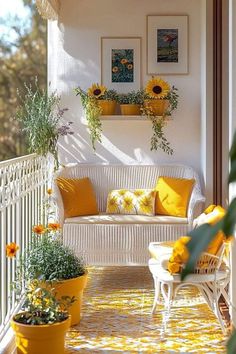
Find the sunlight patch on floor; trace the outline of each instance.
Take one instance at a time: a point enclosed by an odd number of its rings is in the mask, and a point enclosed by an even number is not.
[[[79,325],[72,327],[67,336],[67,353],[73,354],[78,353],[106,353],[110,354],[123,353],[215,353],[225,353],[225,340],[215,317],[206,304],[196,305],[189,307],[174,307],[172,310],[164,341],[161,341],[160,334],[162,319],[162,306],[158,307],[155,316],[151,315],[151,309],[154,295],[152,279],[147,267],[110,267],[108,268],[94,268],[90,270],[90,277],[87,289],[84,294],[83,316]],[[187,302],[194,290],[185,290],[183,294]],[[178,303],[183,305],[183,301]]]

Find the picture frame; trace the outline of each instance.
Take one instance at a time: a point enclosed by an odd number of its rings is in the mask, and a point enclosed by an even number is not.
[[[133,90],[139,90],[141,86],[141,37],[101,37],[101,83],[109,89],[113,89],[120,93],[127,93]]]
[[[188,63],[188,15],[147,15],[147,74],[154,75],[152,74],[170,75],[189,74]]]

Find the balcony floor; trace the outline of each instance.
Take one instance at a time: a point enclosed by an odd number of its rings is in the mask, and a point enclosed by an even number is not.
[[[225,353],[225,339],[214,315],[205,304],[197,304],[200,298],[190,307],[177,307],[172,310],[165,341],[160,341],[161,311],[163,307],[158,307],[155,316],[150,315],[153,298],[153,283],[147,267],[105,267],[105,268],[91,268],[89,283],[84,295],[83,317],[79,325],[72,328],[67,337],[68,353],[110,353],[164,353],[168,352],[215,353]],[[195,290],[191,289],[182,290],[181,298],[176,305],[183,305]]]

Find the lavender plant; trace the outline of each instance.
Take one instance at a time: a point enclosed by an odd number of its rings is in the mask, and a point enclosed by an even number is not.
[[[53,155],[55,163],[55,169],[57,169],[59,165],[58,154],[58,149],[57,145],[59,137],[73,134],[71,127],[72,121],[65,124],[60,123],[64,114],[69,109],[65,108],[61,109],[59,105],[61,97],[57,95],[55,91],[50,94],[48,94],[46,90],[40,89],[37,84],[37,77],[35,80],[35,89],[33,89],[31,85],[27,86],[25,83],[26,93],[23,98],[18,91],[18,94],[21,104],[16,113],[16,118],[22,123],[22,130],[25,134],[27,139],[29,152],[37,153],[38,155],[45,156],[49,153]]]

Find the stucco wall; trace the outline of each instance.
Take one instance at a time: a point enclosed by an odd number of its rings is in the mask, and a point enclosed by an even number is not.
[[[62,162],[116,163],[133,164],[144,164],[176,162],[193,166],[196,170],[201,171],[201,52],[201,11],[202,1],[190,0],[122,0],[118,1],[108,0],[63,0],[59,24],[55,23],[49,23],[48,34],[49,39],[48,54],[49,59],[48,76],[52,89],[56,89],[62,97],[62,105],[70,108],[65,119],[74,121],[75,134],[60,141],[60,158]],[[146,75],[146,14],[181,14],[189,14],[189,75],[165,76],[168,81],[178,87],[180,96],[178,111],[173,115],[173,119],[166,128],[166,134],[174,150],[173,156],[169,156],[161,151],[155,152],[150,152],[151,123],[147,121],[103,121],[103,144],[97,144],[97,150],[95,155],[91,147],[87,128],[83,122],[83,114],[79,98],[72,91],[78,84],[83,88],[87,88],[94,82],[100,82],[100,36],[137,36],[142,37],[142,80],[144,84],[150,77]]]

